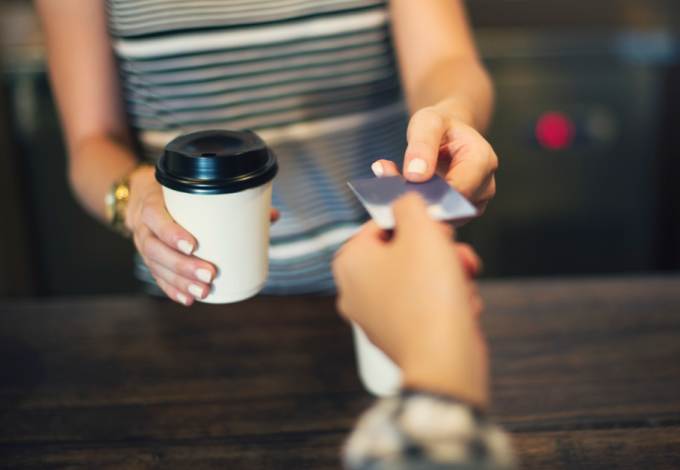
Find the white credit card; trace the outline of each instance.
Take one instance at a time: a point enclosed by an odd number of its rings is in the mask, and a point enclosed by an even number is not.
[[[457,191],[449,186],[440,176],[435,175],[429,181],[422,183],[415,183],[409,182],[402,176],[375,178],[351,181],[347,183],[359,199],[378,226],[384,229],[392,229],[395,225],[391,205],[394,201],[408,192],[413,191],[419,193],[427,203],[429,215],[435,220],[452,221],[474,217],[478,214],[477,209],[464,197]]]

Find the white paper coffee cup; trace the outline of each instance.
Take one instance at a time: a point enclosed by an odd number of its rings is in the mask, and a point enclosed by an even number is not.
[[[177,223],[189,231],[198,241],[194,255],[212,263],[217,267],[217,274],[212,283],[211,291],[207,297],[198,301],[217,304],[237,302],[253,296],[262,289],[268,274],[268,255],[272,182],[262,186],[237,193],[214,195],[200,195],[185,193],[163,187],[166,205],[170,214]]]
[[[370,341],[361,328],[353,322],[352,324],[357,365],[360,380],[366,389],[375,396],[382,397],[396,395],[400,391],[402,384],[402,373],[398,366]]]
[[[194,255],[214,264],[217,270],[209,295],[197,301],[216,304],[237,302],[253,296],[263,288],[268,274],[268,259],[272,181],[278,169],[275,155],[257,135],[248,131],[204,131],[178,137],[168,144],[156,167],[156,177],[162,186],[167,209],[175,221],[193,235],[198,242]]]

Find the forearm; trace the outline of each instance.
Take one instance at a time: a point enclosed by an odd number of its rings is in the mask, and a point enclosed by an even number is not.
[[[473,127],[480,132],[484,132],[487,128],[492,114],[494,95],[492,82],[487,72],[476,58],[453,58],[442,61],[437,65],[418,82],[405,90],[410,111],[414,113],[423,108],[432,106],[443,107],[457,115],[467,124]]]
[[[390,0],[391,21],[395,46],[398,54],[401,76],[410,111],[414,113],[421,109],[433,106],[444,107],[480,132],[488,126],[493,102],[493,91],[491,81],[479,58],[462,0]]]
[[[36,0],[36,6],[45,32],[50,76],[53,91],[59,110],[69,155],[69,180],[76,196],[88,212],[101,219],[105,217],[105,195],[115,181],[134,165],[136,159],[130,148],[131,139],[128,132],[122,94],[107,28],[105,0]]]
[[[137,164],[137,159],[129,148],[110,137],[102,135],[85,138],[80,144],[71,146],[71,154],[69,162],[69,180],[73,191],[82,206],[89,212],[102,221],[106,221],[105,210],[105,198],[112,185],[124,174]]]
[[[403,384],[405,388],[425,390],[442,395],[456,397],[480,408],[488,407],[488,382],[485,367],[470,360],[470,356],[479,353],[471,351],[480,347],[475,338],[476,332],[471,332],[468,337],[461,336],[450,341],[458,341],[456,345],[447,344],[439,348],[423,343],[422,354],[413,355],[405,360],[402,366],[403,376]]]

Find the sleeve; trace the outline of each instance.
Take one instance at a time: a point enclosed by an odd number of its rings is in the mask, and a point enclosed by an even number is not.
[[[394,397],[380,399],[360,417],[354,429],[346,441],[343,453],[343,463],[347,470],[509,470],[515,468],[515,461],[507,435],[496,425],[489,421],[483,413],[460,401],[423,392],[413,391]]]

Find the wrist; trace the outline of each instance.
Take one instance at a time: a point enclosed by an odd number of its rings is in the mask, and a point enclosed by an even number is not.
[[[156,182],[155,177],[155,168],[149,164],[143,163],[133,169],[130,173],[128,178],[130,191],[130,199],[136,198],[139,194],[144,192],[144,188],[153,183]]]
[[[155,178],[155,167],[147,164],[138,167],[130,174],[129,181],[130,195],[127,210],[125,214],[125,224],[128,229],[132,230],[131,218],[135,213],[140,214],[139,207],[143,205],[153,187],[159,185]]]
[[[120,177],[113,185],[106,197],[106,206],[107,218],[112,229],[124,236],[128,237],[132,234],[126,221],[127,215],[131,197],[131,182],[136,175],[151,167],[145,163],[139,163]]]
[[[426,332],[412,336],[399,361],[403,374],[403,384],[405,388],[419,389],[463,400],[482,408],[486,406],[488,397],[487,382],[487,370],[484,349],[472,321],[446,325],[447,321],[441,321],[438,325]]]
[[[443,109],[447,111],[452,119],[462,122],[467,125],[474,128],[476,120],[476,111],[474,103],[471,98],[470,98],[465,95],[459,95],[459,96],[448,98],[437,103],[435,107]]]
[[[488,400],[488,393],[483,386],[478,385],[471,379],[470,374],[458,373],[455,369],[443,370],[440,368],[420,364],[417,368],[410,368],[403,371],[403,389],[420,390],[461,400],[481,409],[486,408]]]

